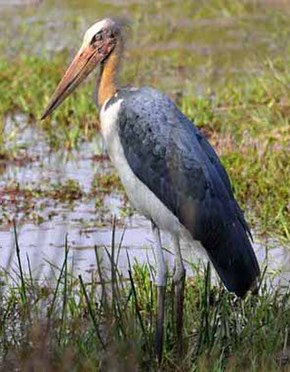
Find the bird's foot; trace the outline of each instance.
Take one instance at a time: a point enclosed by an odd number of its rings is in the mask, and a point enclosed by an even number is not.
[[[156,324],[155,345],[155,350],[157,359],[159,364],[160,364],[162,360],[163,346],[163,333],[164,313],[165,295],[166,287],[164,286],[157,286],[157,315]]]

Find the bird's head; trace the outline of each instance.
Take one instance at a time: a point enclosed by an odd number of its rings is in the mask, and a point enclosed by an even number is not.
[[[93,24],[85,33],[82,46],[74,58],[58,85],[52,97],[41,118],[44,119],[54,111],[75,89],[92,71],[97,65],[108,57],[115,47],[121,34],[121,29],[118,23],[108,18]]]

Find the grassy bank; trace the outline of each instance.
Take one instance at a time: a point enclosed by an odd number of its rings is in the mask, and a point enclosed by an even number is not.
[[[154,354],[154,342],[156,294],[152,278],[154,278],[154,269],[147,265],[134,264],[130,269],[128,279],[124,278],[117,269],[118,248],[112,243],[112,251],[107,253],[112,266],[105,271],[102,267],[103,260],[96,248],[96,259],[98,270],[92,274],[91,280],[85,283],[81,276],[75,277],[66,257],[61,268],[51,267],[51,277],[46,281],[34,278],[32,273],[25,277],[22,273],[22,260],[30,258],[21,257],[21,249],[16,251],[19,266],[12,276],[2,273],[0,300],[0,354],[2,370],[60,370],[92,371],[101,370],[157,370],[157,365]],[[222,286],[215,287],[211,285],[211,273],[209,269],[197,264],[195,278],[187,281],[184,309],[184,346],[182,358],[178,360],[176,354],[173,307],[173,288],[170,283],[167,288],[165,324],[164,358],[160,370],[170,371],[179,370],[274,370],[286,368],[290,360],[288,344],[290,315],[289,288],[278,288],[270,290],[262,281],[259,296],[255,297],[249,294],[243,302],[225,291]]]

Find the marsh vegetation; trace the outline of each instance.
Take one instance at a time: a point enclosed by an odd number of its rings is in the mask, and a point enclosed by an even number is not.
[[[128,43],[122,70],[122,80],[125,85],[150,85],[167,93],[185,114],[199,126],[217,150],[232,180],[236,195],[254,232],[255,239],[266,258],[276,246],[283,247],[282,268],[266,260],[261,262],[264,271],[259,298],[249,295],[244,302],[227,293],[217,281],[210,285],[210,269],[202,263],[188,261],[187,267],[196,273],[186,284],[184,357],[182,363],[176,359],[172,316],[170,311],[173,296],[168,284],[164,370],[251,370],[289,368],[290,357],[288,340],[290,315],[288,281],[279,284],[280,278],[287,277],[290,243],[290,127],[289,123],[290,49],[290,7],[287,2],[214,0],[199,2],[185,1],[181,4],[173,1],[66,1],[58,2],[51,0],[34,6],[0,7],[0,224],[1,307],[0,314],[0,356],[2,369],[38,370],[42,365],[48,370],[145,369],[157,369],[153,351],[155,312],[154,267],[146,222],[131,209],[119,181],[106,157],[98,132],[98,116],[93,97],[95,78],[90,79],[50,118],[42,122],[39,118],[62,74],[79,45],[84,31],[90,23],[107,15],[130,18],[132,22],[128,30]],[[75,271],[72,251],[81,263],[81,253],[88,254],[84,265],[77,263]],[[16,225],[20,251],[15,250],[14,220]],[[48,251],[54,251],[59,260],[47,256]],[[118,258],[124,262],[122,269],[117,269]],[[147,244],[146,252],[140,248]]]

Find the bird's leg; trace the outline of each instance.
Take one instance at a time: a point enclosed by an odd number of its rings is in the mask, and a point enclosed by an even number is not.
[[[183,263],[180,246],[179,239],[177,236],[173,236],[173,242],[175,253],[175,270],[173,279],[174,283],[175,297],[175,315],[176,317],[175,322],[177,342],[177,354],[180,358],[182,354],[182,346],[183,342],[182,338],[183,330],[183,310],[184,294],[185,278],[186,272]]]
[[[155,281],[157,289],[157,314],[156,325],[155,344],[155,348],[157,359],[160,364],[162,358],[163,340],[163,333],[164,311],[165,296],[166,282],[166,267],[163,253],[162,249],[160,233],[159,229],[152,220],[152,230],[155,242],[155,251],[157,263],[157,269]]]

